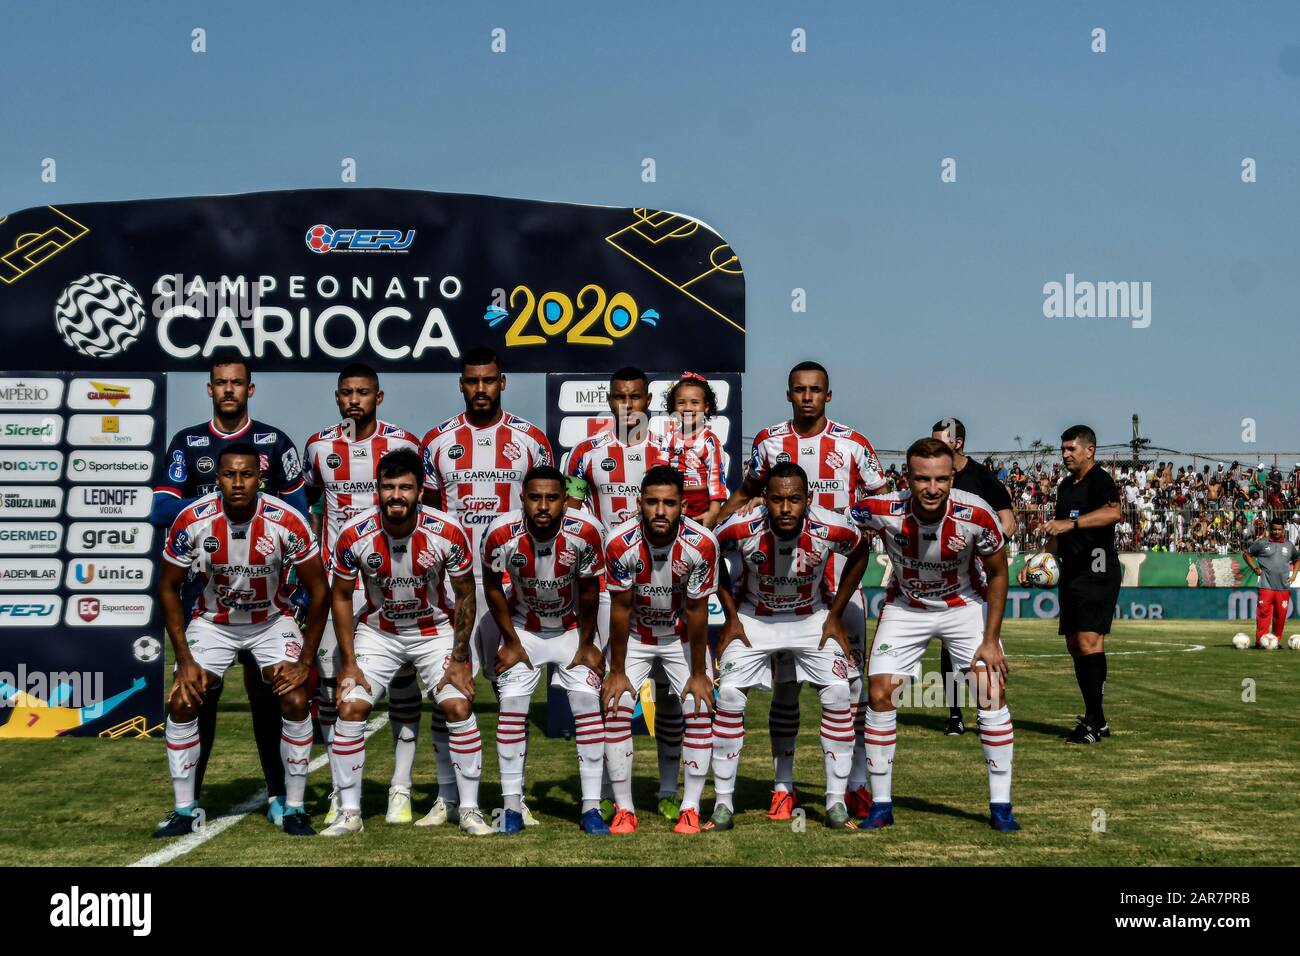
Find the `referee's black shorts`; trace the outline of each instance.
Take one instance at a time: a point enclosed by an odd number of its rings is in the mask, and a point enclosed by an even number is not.
[[[1104,635],[1109,633],[1119,596],[1121,575],[1104,577],[1082,577],[1071,580],[1062,580],[1058,593],[1060,609],[1058,633],[1067,636],[1082,632],[1092,632]]]

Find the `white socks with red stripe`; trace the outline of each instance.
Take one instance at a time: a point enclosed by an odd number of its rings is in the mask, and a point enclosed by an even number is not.
[[[867,705],[864,731],[867,769],[874,804],[892,803],[892,773],[896,743],[897,712],[893,710],[879,712]]]
[[[682,754],[683,715],[681,702],[666,684],[655,684],[655,728],[659,776],[659,787],[658,798],[675,798]]]
[[[769,717],[769,728],[774,771],[774,790],[780,792],[790,792],[794,791],[793,780],[795,747],[800,721],[799,699],[802,685],[797,682],[784,681],[774,684]]]
[[[447,721],[449,735],[449,760],[452,764],[461,808],[476,808],[478,804],[478,790],[482,769],[482,748],[481,735],[473,712],[465,721]]]
[[[412,769],[417,750],[422,699],[415,673],[404,674],[399,672],[389,690],[389,712],[394,748],[394,768],[390,786],[402,788],[409,791],[412,785]]]
[[[460,800],[457,785],[457,777],[449,750],[449,733],[446,715],[435,702],[431,712],[430,726],[432,742],[435,758],[439,788],[439,797],[449,804],[458,804]]]
[[[996,711],[978,710],[978,729],[988,772],[990,803],[1011,803],[1012,764],[1014,747],[1013,729],[1008,707],[1004,706]]]
[[[341,808],[345,811],[359,812],[365,760],[365,721],[352,721],[340,719],[336,722],[334,735],[330,750],[330,761],[334,786],[339,794]]]
[[[853,719],[848,683],[837,683],[824,686],[818,691],[822,708],[820,739],[824,755],[826,780],[825,805],[828,809],[836,804],[843,804],[852,760],[854,746]]]
[[[717,704],[713,724],[713,739],[712,762],[715,786],[715,805],[733,809],[734,792],[739,759],[744,743],[744,719],[748,696],[740,689],[725,685],[718,690]]]
[[[527,723],[529,698],[516,696],[500,698],[500,714],[497,729],[497,747],[502,793],[506,808],[517,810],[523,791],[524,762],[527,750]]]
[[[618,808],[634,812],[632,788],[633,745],[631,723],[634,707],[634,700],[631,694],[624,693],[616,703],[614,711],[606,716],[604,724],[604,768],[611,785],[615,802]]]
[[[180,724],[168,715],[165,726],[165,735],[169,770],[173,783],[175,808],[180,809],[187,808],[195,802],[195,770],[199,757],[199,745],[198,718]]]
[[[605,732],[600,707],[600,700],[596,694],[576,691],[568,691],[568,698],[575,722],[575,736],[579,765],[579,773],[582,798],[582,812],[599,807],[604,760]]]
[[[313,738],[313,730],[310,716],[298,722],[282,716],[282,727],[280,753],[285,775],[285,806],[291,808],[299,808],[303,806]]]
[[[693,809],[698,812],[709,769],[713,743],[712,715],[701,706],[700,713],[696,713],[697,701],[692,697],[687,697],[683,703],[685,730],[683,745],[684,785],[684,797],[681,805],[682,809]]]
[[[848,791],[855,791],[867,785],[866,756],[864,733],[867,702],[865,691],[866,684],[862,676],[849,681],[850,698],[854,722],[854,746],[848,782]]]

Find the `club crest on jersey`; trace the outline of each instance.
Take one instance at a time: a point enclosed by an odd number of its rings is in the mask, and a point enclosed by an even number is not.
[[[832,469],[838,469],[843,467],[845,463],[844,457],[838,451],[830,451],[825,458],[825,464]]]
[[[203,435],[196,436],[192,435],[186,438],[188,447],[207,447],[211,444],[209,436]]]
[[[832,673],[838,678],[842,680],[847,679],[848,675],[847,665],[845,661],[837,658],[832,665]]]
[[[373,570],[378,570],[383,562],[382,556],[377,552],[372,552],[366,556],[365,561],[366,565]]]
[[[603,471],[612,472],[617,466],[616,461],[612,458],[605,458],[600,462],[600,467]]]
[[[256,444],[275,444],[277,437],[276,433],[272,432],[273,433],[255,433],[253,443]]]
[[[959,520],[971,520],[973,517],[973,509],[971,506],[954,503],[952,507],[952,518]]]
[[[517,461],[523,454],[522,448],[516,442],[506,442],[501,449],[502,454],[511,461]]]
[[[287,640],[284,646],[286,659],[297,661],[301,656],[302,646],[301,642],[294,640]]]
[[[325,460],[326,466],[332,469],[336,469],[342,464],[342,458],[336,453],[330,453]]]
[[[589,669],[586,679],[587,683],[593,688],[599,690],[602,683],[602,677],[595,672]]]
[[[203,542],[203,548],[206,553],[214,553],[220,549],[220,543],[219,539],[213,536],[207,536]]]
[[[269,536],[264,535],[258,537],[254,544],[254,548],[258,553],[268,557],[274,552],[275,548],[274,543]]]
[[[437,560],[436,556],[433,551],[426,549],[422,549],[417,555],[415,561],[415,567],[418,572],[422,573],[434,566]]]
[[[447,452],[447,457],[454,461],[460,459],[465,453],[465,447],[458,443],[450,446]]]
[[[674,574],[679,577],[684,577],[688,575],[691,569],[689,563],[681,559],[675,559],[672,563],[672,570]]]
[[[967,538],[959,533],[950,536],[945,544],[949,550],[957,552],[963,551],[967,546],[969,542]]]

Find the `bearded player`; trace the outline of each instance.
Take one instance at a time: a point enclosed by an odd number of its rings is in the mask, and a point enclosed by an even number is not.
[[[377,372],[369,366],[355,362],[340,371],[334,396],[342,421],[312,435],[304,445],[303,474],[308,500],[325,502],[321,525],[322,554],[327,570],[333,566],[330,557],[343,527],[359,515],[371,512],[377,505],[375,467],[388,452],[405,448],[419,453],[419,436],[377,418],[377,412],[384,399]],[[404,666],[388,685],[389,713],[394,745],[394,766],[386,818],[389,823],[410,823],[412,818],[410,799],[411,777],[418,738],[421,698],[414,667]],[[337,641],[332,623],[325,627],[316,661],[319,675],[317,690],[318,711],[326,745],[331,744],[336,718]],[[443,763],[454,794],[454,776],[446,751],[446,740],[439,741],[435,733],[435,752],[438,756],[440,787],[443,777]],[[339,794],[333,791],[325,824],[333,823],[339,811]],[[359,611],[366,597],[360,586],[354,588],[354,603]]]
[[[860,432],[826,417],[826,407],[832,399],[828,371],[815,361],[797,363],[789,372],[786,396],[791,406],[791,419],[762,429],[756,436],[744,481],[723,507],[720,520],[745,509],[761,495],[770,469],[783,460],[799,464],[808,476],[811,501],[820,507],[844,514],[853,498],[886,489],[886,481],[871,443]],[[768,817],[777,820],[789,819],[797,802],[793,779],[795,746],[800,722],[800,689],[789,654],[776,657],[769,723],[775,780]],[[867,784],[863,727],[866,699],[861,674],[850,681],[855,743],[846,799],[849,812],[862,819],[870,811],[871,799]],[[865,659],[866,614],[858,581],[853,582],[850,602],[843,613],[855,665],[860,669]],[[845,560],[836,553],[827,563],[826,600],[834,598]]]
[[[716,799],[714,812],[704,831],[732,829],[737,767],[744,740],[744,716],[749,688],[766,683],[773,656],[784,651],[792,654],[796,679],[816,685],[822,706],[821,737],[826,776],[826,826],[833,829],[857,829],[844,803],[854,743],[849,681],[856,668],[850,661],[851,650],[842,625],[834,632],[826,628],[827,604],[823,582],[830,555],[852,553],[862,537],[845,516],[810,503],[807,474],[794,462],[781,462],[769,470],[762,507],[732,517],[715,532],[722,551],[736,551],[743,570],[739,600],[732,597],[725,567],[719,594],[726,619],[717,643],[716,658],[720,679],[714,723],[713,763]]]
[[[333,603],[339,651],[339,717],[330,751],[332,775],[342,808],[338,817],[321,835],[340,836],[364,830],[360,807],[365,758],[365,724],[374,702],[404,666],[415,666],[426,689],[447,716],[453,767],[458,782],[460,830],[475,837],[492,834],[479,809],[477,795],[482,763],[481,737],[472,708],[474,690],[469,640],[476,615],[469,540],[451,515],[418,504],[424,477],[422,458],[411,448],[388,452],[377,464],[379,508],[354,519],[340,533],[333,552]],[[357,578],[363,582],[365,604],[353,627],[353,595]]]
[[[649,434],[650,389],[647,375],[639,368],[627,367],[615,371],[609,383],[608,399],[613,426],[575,445],[567,461],[569,508],[588,507],[603,524],[607,541],[613,528],[637,516],[642,480],[648,469],[666,459]],[[659,768],[658,812],[670,821],[677,821],[681,808],[676,795],[682,753],[683,731],[682,702],[671,692],[662,665],[655,661],[650,674],[656,680],[654,726]],[[610,593],[602,588],[599,627],[608,632]],[[615,816],[615,808],[604,814],[607,822]],[[639,693],[640,684],[633,687],[634,696]]]
[[[452,513],[469,537],[473,553],[478,615],[472,646],[475,674],[480,666],[494,686],[496,675],[492,665],[499,638],[484,595],[481,556],[484,531],[498,516],[519,507],[522,478],[534,466],[553,464],[553,455],[544,431],[526,420],[502,410],[501,397],[507,383],[498,355],[490,348],[481,347],[468,350],[463,356],[459,385],[466,411],[431,429],[420,443],[425,465],[424,504]],[[416,825],[438,825],[455,816],[456,804],[443,784],[443,765],[439,764],[440,794],[431,811]],[[445,751],[435,713],[434,735],[437,751]],[[525,805],[523,812],[528,825],[536,825]]]
[[[684,481],[680,473],[663,465],[650,469],[643,478],[637,516],[617,526],[609,535],[606,550],[608,588],[611,594],[609,669],[602,696],[606,731],[605,761],[618,808],[609,832],[616,834],[635,832],[637,825],[631,778],[633,755],[631,725],[635,696],[655,665],[661,665],[686,712],[686,783],[676,833],[700,833],[699,806],[707,775],[712,744],[711,718],[713,689],[707,666],[708,599],[717,589],[718,547],[715,537],[703,525],[683,515]]]
[[[285,806],[281,825],[286,835],[309,836],[314,833],[303,804],[312,743],[307,686],[312,659],[328,613],[328,590],[316,543],[304,517],[282,500],[259,492],[262,475],[258,450],[251,444],[232,442],[221,451],[215,463],[218,490],[185,507],[169,529],[158,589],[159,603],[176,662],[165,730],[168,760],[176,808],[152,836],[169,837],[192,833],[201,817],[195,791],[200,742],[198,710],[241,652],[251,653],[263,679],[279,700],[282,721],[280,755],[285,781]],[[297,627],[288,579],[291,566],[310,595],[305,633]],[[203,586],[188,626],[182,617],[181,589],[191,573]]]
[[[501,640],[494,659],[500,710],[497,744],[504,808],[501,833],[514,835],[523,829],[522,802],[529,702],[549,663],[557,666],[551,685],[565,690],[574,716],[582,800],[580,826],[586,834],[610,834],[599,810],[605,734],[599,697],[605,662],[595,640],[599,578],[604,572],[602,531],[586,511],[566,509],[565,478],[554,466],[542,465],[530,469],[523,482],[522,509],[497,517],[484,536],[482,562],[485,594]],[[508,601],[502,584],[507,574],[513,586]]]
[[[941,639],[958,671],[975,673],[978,729],[989,779],[991,826],[1002,833],[1021,829],[1011,812],[1013,729],[1004,694],[1007,666],[999,637],[1008,588],[1008,566],[1005,541],[997,515],[982,498],[953,488],[954,452],[944,441],[931,437],[916,440],[907,451],[908,490],[857,500],[851,508],[852,519],[862,530],[880,534],[895,571],[880,615],[868,667],[869,705],[866,716],[867,758],[874,805],[862,829],[893,825],[892,777],[896,745],[896,700],[905,681],[919,678],[922,657],[932,637]],[[869,555],[865,546],[848,561],[846,576],[863,572]],[[831,606],[832,629],[846,604],[847,595],[840,592]],[[978,563],[982,563],[986,581],[981,579]]]

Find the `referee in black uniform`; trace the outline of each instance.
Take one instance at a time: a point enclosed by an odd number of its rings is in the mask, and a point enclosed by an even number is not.
[[[1060,618],[1058,632],[1065,636],[1086,710],[1066,741],[1090,745],[1111,734],[1102,706],[1107,670],[1103,639],[1110,629],[1123,574],[1115,544],[1115,524],[1121,520],[1121,495],[1111,475],[1095,461],[1096,433],[1085,425],[1075,425],[1061,435],[1063,463],[1069,473],[1058,485],[1054,520],[1046,523],[1047,549],[1057,557],[1061,575],[1059,586]],[[1019,578],[1026,583],[1023,567]]]
[[[966,432],[964,424],[957,418],[946,418],[932,426],[932,437],[946,443],[953,450],[955,473],[952,488],[980,496],[997,515],[1003,533],[1009,541],[1015,534],[1016,522],[1009,493],[990,468],[964,454]],[[941,645],[941,667],[946,699],[950,708],[950,716],[944,731],[945,735],[954,736],[963,734],[965,730],[962,712],[956,690],[954,668],[946,645]]]

